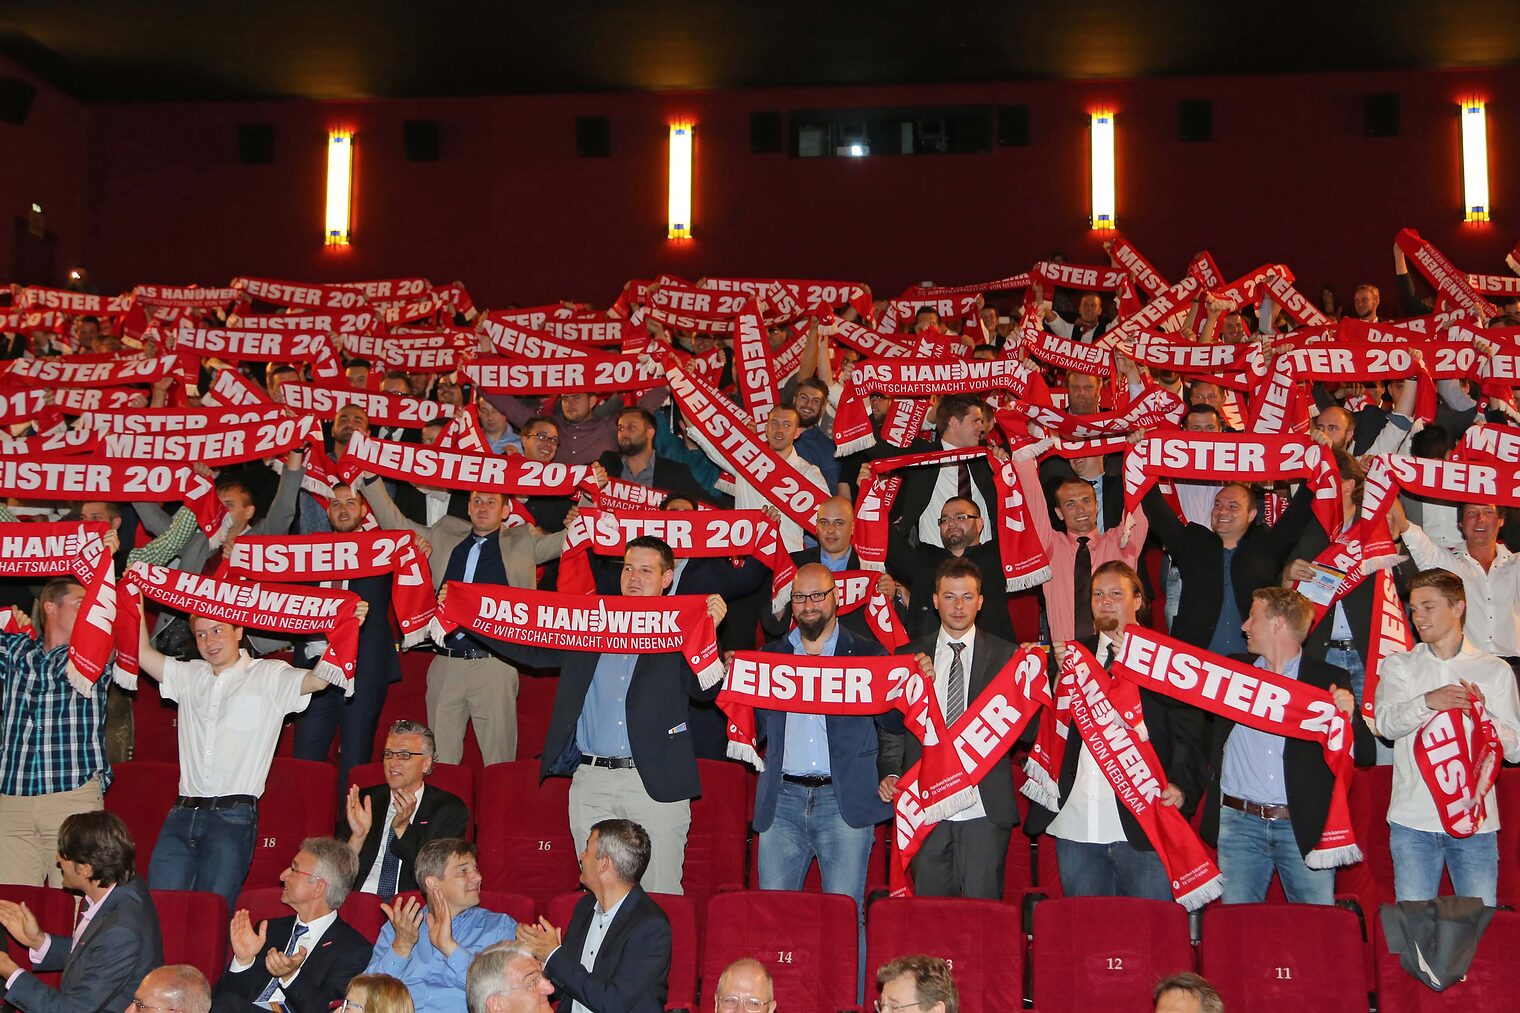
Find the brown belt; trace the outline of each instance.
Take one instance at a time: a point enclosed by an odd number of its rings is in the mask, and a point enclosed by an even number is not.
[[[1290,819],[1289,807],[1285,805],[1269,805],[1252,802],[1228,795],[1222,795],[1222,804],[1226,807],[1247,813],[1267,820]]]

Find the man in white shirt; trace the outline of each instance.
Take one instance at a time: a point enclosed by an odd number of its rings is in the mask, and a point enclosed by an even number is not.
[[[252,659],[240,646],[243,629],[211,618],[191,616],[189,626],[203,660],[183,661],[168,658],[151,646],[145,623],[140,627],[139,662],[141,671],[160,682],[161,697],[178,703],[179,796],[165,819],[152,856],[148,878],[152,889],[193,890],[219,893],[232,910],[251,863],[257,832],[258,808],[285,714],[304,711],[313,694],[329,685],[313,673],[273,659]],[[362,624],[369,611],[368,602],[359,602],[355,622]]]
[[[1390,533],[1396,538],[1401,537],[1414,563],[1422,569],[1444,569],[1459,575],[1465,588],[1465,632],[1475,649],[1507,659],[1520,658],[1520,560],[1499,539],[1504,522],[1504,512],[1494,504],[1464,503],[1459,506],[1459,524],[1464,546],[1450,550],[1435,544],[1419,525],[1409,522],[1397,502],[1389,512]]]
[[[1393,784],[1388,816],[1397,900],[1430,900],[1438,893],[1443,866],[1450,872],[1456,895],[1481,897],[1491,907],[1497,902],[1499,812],[1492,792],[1485,797],[1486,812],[1476,831],[1466,838],[1448,834],[1416,755],[1418,740],[1427,735],[1433,765],[1437,751],[1450,753],[1452,719],[1458,737],[1470,734],[1474,701],[1483,705],[1497,732],[1506,761],[1520,760],[1520,692],[1508,664],[1479,648],[1462,632],[1466,608],[1465,579],[1445,569],[1424,570],[1410,582],[1410,604],[1414,625],[1422,642],[1409,652],[1383,659],[1375,699],[1375,718],[1380,734],[1395,740]],[[1448,780],[1453,772],[1443,766],[1428,776]]]
[[[246,1010],[277,1002],[293,1010],[320,1010],[344,996],[349,980],[363,971],[371,953],[369,941],[340,917],[338,910],[349,892],[358,860],[338,839],[313,838],[305,840],[288,868],[281,875],[281,901],[295,914],[259,922],[256,930],[248,910],[237,910],[231,920],[230,935],[233,960],[214,990],[214,1010]]]
[[[793,407],[774,408],[764,424],[765,441],[770,449],[794,468],[802,479],[822,492],[819,503],[833,494],[819,469],[800,456],[793,447],[801,429],[798,413]],[[735,508],[741,510],[760,510],[772,505],[752,484],[741,476],[736,476],[734,498]],[[789,517],[782,515],[779,526],[787,552],[800,552],[805,546],[805,535],[803,529]],[[778,481],[773,475],[771,482]]]
[[[1024,830],[1032,837],[1044,832],[1055,839],[1063,892],[1068,896],[1127,896],[1171,901],[1170,879],[1150,840],[1132,814],[1118,803],[1114,790],[1072,724],[1058,781],[1058,808],[1055,812],[1037,803],[1032,806]],[[1167,777],[1159,802],[1190,813],[1203,793],[1203,713],[1195,708],[1141,689],[1141,712],[1147,734]],[[1092,616],[1097,636],[1082,643],[1105,669],[1120,654],[1126,628],[1137,621],[1144,599],[1140,578],[1133,568],[1120,561],[1109,561],[1094,571],[1091,587]],[[1057,665],[1063,661],[1068,644],[1059,641],[1052,646]]]

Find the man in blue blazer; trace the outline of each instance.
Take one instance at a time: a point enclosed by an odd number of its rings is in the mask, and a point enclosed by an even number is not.
[[[84,908],[73,935],[44,934],[26,905],[0,900],[0,923],[16,940],[29,948],[34,971],[63,971],[59,988],[49,987],[17,964],[0,948],[0,998],[14,1008],[32,1013],[121,1013],[126,1010],[142,977],[164,962],[159,921],[146,883],[134,875],[135,846],[125,825],[116,814],[102,810],[68,816],[59,827],[58,860],[64,887],[84,893]]]
[[[897,712],[874,717],[790,713],[756,710],[756,732],[766,744],[766,764],[758,782],[754,826],[760,832],[759,867],[761,889],[801,890],[814,857],[819,861],[823,891],[853,896],[861,913],[875,826],[891,816],[891,806],[879,798],[879,785],[886,772],[879,770],[879,730],[903,731]],[[786,637],[766,645],[766,652],[842,656],[880,656],[886,653],[879,643],[855,635],[837,623],[837,590],[833,573],[815,562],[798,569],[791,599],[796,628]]]

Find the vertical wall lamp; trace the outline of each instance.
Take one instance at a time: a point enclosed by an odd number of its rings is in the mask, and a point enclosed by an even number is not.
[[[1113,111],[1103,110],[1091,113],[1091,176],[1092,202],[1090,228],[1094,230],[1112,230],[1116,228],[1115,167],[1115,130]]]
[[[1470,99],[1461,102],[1461,143],[1463,166],[1464,198],[1464,214],[1466,222],[1487,222],[1491,216],[1486,135],[1486,110],[1484,100]]]
[[[326,246],[348,246],[350,239],[350,215],[353,160],[353,136],[351,131],[344,129],[334,129],[329,132],[325,222]]]
[[[687,122],[670,124],[669,134],[668,239],[688,239],[692,237],[692,217],[693,135],[694,125]]]

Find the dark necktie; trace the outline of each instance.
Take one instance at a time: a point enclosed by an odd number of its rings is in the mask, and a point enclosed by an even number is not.
[[[400,860],[392,850],[396,837],[392,824],[388,823],[383,844],[382,864],[376,893],[382,900],[389,901],[393,898],[397,890]]]
[[[961,653],[965,649],[966,643],[951,642],[946,644],[952,652],[952,659],[947,678],[945,718],[947,728],[953,725],[963,715],[965,708],[965,674]]]
[[[298,922],[293,927],[293,932],[284,952],[287,956],[294,954],[297,948],[300,938],[309,931],[309,927]],[[271,977],[268,983],[255,1002],[267,1002],[281,985],[278,978]]]
[[[1078,545],[1073,564],[1073,587],[1075,623],[1074,638],[1078,640],[1091,637],[1094,632],[1091,603],[1092,563],[1088,537],[1083,536],[1077,539]]]
[[[958,465],[957,484],[957,497],[972,502],[973,490],[972,479],[968,462],[963,461]]]

